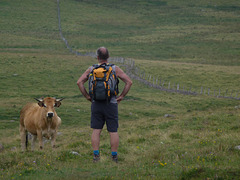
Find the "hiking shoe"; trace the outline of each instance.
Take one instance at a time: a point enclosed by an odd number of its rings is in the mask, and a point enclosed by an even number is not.
[[[93,162],[98,162],[100,159],[100,155],[95,155],[94,153],[93,158]]]
[[[112,161],[116,162],[117,163],[118,163],[118,159],[117,155],[112,155]]]

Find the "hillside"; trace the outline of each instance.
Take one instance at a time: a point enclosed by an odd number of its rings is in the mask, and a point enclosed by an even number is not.
[[[97,164],[92,164],[92,154],[90,136],[90,103],[85,100],[77,88],[76,81],[86,68],[96,63],[96,59],[88,56],[77,56],[69,51],[60,37],[57,12],[57,1],[41,1],[19,0],[13,1],[1,0],[0,5],[0,79],[0,144],[4,145],[4,150],[0,152],[0,179],[207,179],[238,179],[240,175],[239,163],[240,159],[240,151],[236,149],[240,142],[239,134],[240,124],[240,104],[238,100],[218,98],[204,95],[193,96],[167,92],[147,86],[135,80],[132,88],[125,100],[119,105],[119,133],[120,137],[119,158],[119,164],[114,164],[110,159],[109,136],[105,127],[102,133],[101,140],[101,162]],[[240,5],[237,0],[223,1],[207,1],[193,2],[189,0],[182,2],[177,1],[139,0],[130,1],[60,0],[61,20],[62,33],[67,40],[71,48],[82,53],[93,52],[100,46],[107,46],[112,57],[122,57],[135,60],[135,65],[147,74],[158,77],[167,82],[178,83],[186,88],[193,87],[199,90],[201,86],[231,92],[236,96],[240,88],[240,73],[239,69],[240,59],[239,28]],[[57,139],[57,148],[53,151],[48,140],[45,145],[44,150],[22,153],[20,149],[19,122],[19,113],[24,104],[42,96],[64,97],[61,107],[56,110],[63,121]],[[121,63],[117,63],[120,67],[125,68]]]

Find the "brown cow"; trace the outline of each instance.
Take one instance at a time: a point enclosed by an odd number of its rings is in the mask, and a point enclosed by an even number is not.
[[[51,144],[54,149],[55,145],[55,144],[58,126],[61,124],[61,119],[57,114],[54,108],[55,107],[59,107],[61,104],[62,99],[57,99],[49,97],[45,97],[47,98],[35,99],[39,102],[37,103],[29,103],[25,105],[22,109],[20,113],[20,126],[21,146],[23,151],[26,150],[28,141],[28,137],[27,132],[29,132],[33,135],[32,142],[32,150],[34,150],[34,147],[36,139],[38,138],[39,142],[39,146],[41,150],[43,147],[43,136],[49,139],[51,138]]]

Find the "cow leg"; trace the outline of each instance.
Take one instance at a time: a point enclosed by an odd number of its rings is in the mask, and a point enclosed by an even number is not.
[[[56,145],[56,141],[57,131],[55,130],[52,135],[51,140],[52,149],[53,148],[57,147],[56,146],[55,143]]]
[[[22,151],[25,151],[27,147],[26,144],[26,131],[24,126],[20,125],[19,132],[20,130],[21,144]]]
[[[39,148],[42,149],[43,149],[43,142],[42,131],[41,130],[37,130],[37,135],[39,143]]]
[[[32,140],[31,149],[33,152],[35,148],[35,144],[37,137],[37,135],[33,135]]]

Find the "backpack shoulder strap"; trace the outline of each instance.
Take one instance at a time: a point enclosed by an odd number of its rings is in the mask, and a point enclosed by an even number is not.
[[[112,71],[115,72],[116,66],[117,65],[112,64],[108,64],[104,63],[104,64],[99,65],[101,64],[95,64],[91,66],[91,70],[92,72],[95,68],[96,69],[100,67],[103,67],[107,69],[108,72],[110,65],[112,67]]]
[[[116,71],[116,65],[112,64],[111,63],[112,70],[115,74]]]
[[[100,66],[99,64],[95,64],[91,66],[93,67],[93,69]]]
[[[100,67],[102,65],[96,64],[95,64],[91,66],[91,72]]]
[[[94,67],[94,65],[89,67],[91,73],[93,71]]]

